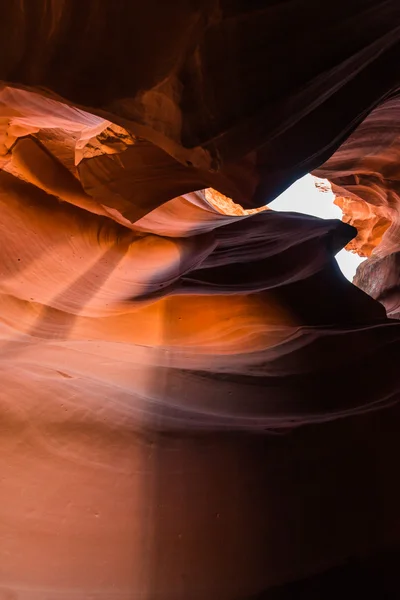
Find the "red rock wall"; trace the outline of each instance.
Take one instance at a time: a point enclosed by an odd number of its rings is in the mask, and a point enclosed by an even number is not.
[[[300,176],[316,168],[350,196],[378,207],[369,226],[376,238],[377,217],[391,221],[379,248],[392,252],[396,246],[397,177],[396,138],[400,10],[398,2],[343,1],[322,6],[316,1],[253,3],[226,0],[167,3],[155,2],[33,2],[1,3],[0,89],[0,272],[1,408],[0,597],[26,599],[60,598],[236,600],[343,561],[399,543],[397,466],[399,322],[387,318],[384,306],[343,279],[332,256],[357,234],[350,224],[258,210]],[[369,233],[361,245],[372,248]]]
[[[399,250],[398,237],[400,201],[400,173],[398,167],[400,152],[399,132],[400,99],[395,96],[378,106],[371,113],[332,157],[314,173],[330,180],[337,197],[336,202],[344,213],[344,221],[354,225],[358,230],[358,235],[351,243],[350,249],[354,250],[361,255],[382,257]]]

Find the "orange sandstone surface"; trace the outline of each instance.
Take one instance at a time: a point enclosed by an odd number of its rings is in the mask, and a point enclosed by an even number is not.
[[[328,2],[323,10],[317,1],[253,3],[229,0],[177,0],[172,8],[169,2],[41,0],[1,1],[0,10],[0,600],[240,600],[300,597],[307,577],[313,594],[316,573],[370,556],[369,573],[399,598],[393,571],[376,567],[375,556],[400,545],[397,480],[400,325],[397,316],[400,100],[398,79],[400,10],[397,0]],[[347,222],[268,210],[265,206],[294,181],[309,171],[331,182]],[[359,287],[353,286],[339,273],[333,255],[347,244],[380,264],[358,275]],[[349,590],[330,586],[318,598],[339,597]]]

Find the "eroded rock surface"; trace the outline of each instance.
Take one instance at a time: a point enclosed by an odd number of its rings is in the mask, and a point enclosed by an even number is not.
[[[352,223],[365,222],[353,247],[380,257],[397,251],[397,152],[400,8],[397,1],[328,3],[322,12],[319,1],[256,3],[222,0],[163,2],[27,1],[1,2],[0,75],[0,321],[1,416],[0,597],[22,600],[132,600],[232,600],[247,598],[271,587],[400,542],[397,477],[400,323],[387,317],[380,293],[368,295],[342,278],[333,256],[358,233],[349,223],[260,209],[310,169],[331,181],[336,192],[358,206]]]
[[[400,253],[396,252],[382,258],[373,258],[360,265],[354,279],[354,284],[383,304],[389,317],[396,318],[400,318]]]
[[[337,196],[336,202],[344,213],[344,220],[358,228],[358,234],[349,247],[363,256],[383,257],[399,249],[400,174],[399,169],[400,143],[400,97],[395,94],[375,108],[363,122],[326,163],[315,171],[318,176],[325,177],[331,181],[333,190]]]

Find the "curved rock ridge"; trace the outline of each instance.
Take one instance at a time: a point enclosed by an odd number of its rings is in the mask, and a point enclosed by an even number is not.
[[[342,280],[332,258],[354,235],[355,230],[346,224],[297,214],[238,210],[229,199],[212,189],[194,191],[172,199],[135,220],[135,199],[143,185],[135,149],[142,141],[102,119],[27,91],[4,88],[1,94],[4,148],[0,182],[2,258],[1,295],[5,366],[22,361],[29,374],[39,368],[69,374],[71,385],[116,387],[126,399],[132,426],[147,419],[158,421],[157,428],[202,428],[266,429],[324,420],[367,410],[396,399],[396,381],[391,374],[386,381],[394,393],[382,397],[366,380],[364,393],[343,397],[338,390],[348,379],[355,362],[372,360],[375,344],[393,346],[399,327],[386,321],[384,309],[357,289]],[[317,404],[321,382],[340,365],[341,372]],[[155,179],[147,185],[165,193],[170,181]],[[70,383],[62,381],[66,394]]]

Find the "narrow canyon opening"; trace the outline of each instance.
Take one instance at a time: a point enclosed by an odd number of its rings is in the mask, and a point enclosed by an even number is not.
[[[342,220],[343,213],[338,205],[334,204],[335,196],[328,181],[313,177],[310,173],[297,181],[284,192],[268,205],[270,209],[283,212],[293,212],[311,215],[324,219],[337,219]],[[335,257],[342,272],[347,279],[352,282],[355,276],[358,266],[367,259],[348,248],[344,248],[335,255]]]

